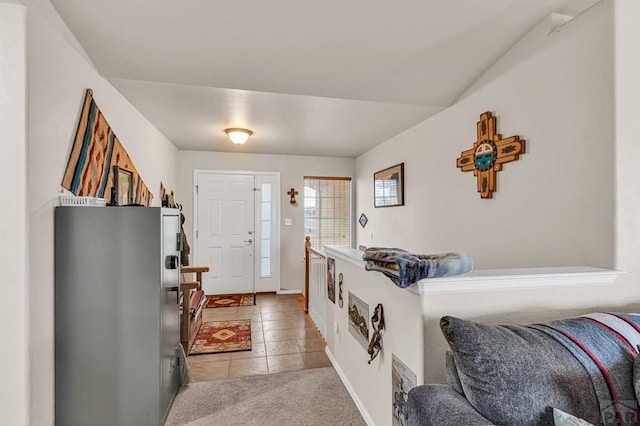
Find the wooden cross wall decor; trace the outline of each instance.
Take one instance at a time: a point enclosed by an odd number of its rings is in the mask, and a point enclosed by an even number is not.
[[[477,190],[483,198],[492,198],[492,193],[497,190],[496,177],[496,172],[502,170],[502,164],[518,160],[520,154],[525,153],[525,140],[521,140],[518,136],[513,136],[503,139],[501,135],[496,133],[496,118],[492,116],[491,112],[486,112],[480,115],[480,120],[477,124],[477,141],[473,143],[473,148],[462,152],[456,163],[462,172],[472,171],[477,178]]]
[[[299,194],[298,190],[297,192],[293,187],[286,193],[289,195],[290,195],[290,204],[295,204],[296,202],[295,196]]]

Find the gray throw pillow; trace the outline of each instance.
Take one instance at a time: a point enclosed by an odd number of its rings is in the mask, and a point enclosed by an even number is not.
[[[464,396],[464,391],[462,387],[455,363],[455,360],[451,351],[446,351],[445,356],[446,383],[453,389],[460,394]]]
[[[451,348],[464,394],[474,408],[495,424],[528,425],[553,424],[553,413],[547,407],[556,407],[567,412],[579,413],[588,422],[599,424],[601,420],[597,398],[589,376],[584,368],[565,347],[541,331],[520,325],[489,325],[448,316],[441,318],[440,327]]]

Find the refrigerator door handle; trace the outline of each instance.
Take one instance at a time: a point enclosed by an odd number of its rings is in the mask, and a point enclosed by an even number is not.
[[[174,286],[172,287],[168,287],[166,291],[169,292],[175,291],[176,293],[176,304],[179,304],[179,286]]]
[[[183,243],[182,232],[178,233],[177,234],[177,240],[176,251],[181,252],[183,249]]]

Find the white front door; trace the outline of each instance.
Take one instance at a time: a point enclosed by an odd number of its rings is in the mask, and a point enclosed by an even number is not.
[[[253,174],[233,174],[197,173],[197,224],[197,245],[195,265],[208,265],[211,271],[203,276],[203,289],[206,294],[254,293],[254,197],[255,179]]]

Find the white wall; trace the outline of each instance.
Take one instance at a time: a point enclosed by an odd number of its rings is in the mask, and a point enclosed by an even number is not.
[[[31,373],[30,390],[32,424],[41,425],[53,424],[54,384],[54,256],[53,249],[54,243],[53,214],[59,189],[73,140],[86,88],[92,88],[96,102],[132,159],[142,178],[155,196],[153,205],[159,205],[159,186],[161,181],[170,188],[177,184],[177,149],[104,79],[97,73],[48,1],[44,0],[25,1],[28,12],[29,143],[29,153],[30,257],[30,362]]]
[[[612,267],[614,263],[614,209],[613,48],[610,2],[605,2],[569,23],[558,32],[548,34],[549,22],[543,22],[500,59],[457,104],[357,158],[356,162],[358,194],[356,215],[365,212],[370,220],[365,229],[358,228],[358,244],[397,247],[423,253],[462,251],[472,255],[476,268],[581,265]],[[526,151],[518,161],[505,164],[497,179],[497,191],[492,199],[480,199],[472,172],[462,173],[455,164],[462,151],[472,148],[480,114],[490,110],[497,118],[497,131],[505,137],[517,135],[526,140]],[[372,173],[400,162],[405,162],[405,207],[374,209],[372,205]]]
[[[303,176],[333,176],[354,177],[354,159],[346,158],[299,156],[225,153],[220,152],[180,151],[178,157],[178,187],[167,187],[168,190],[174,189],[177,202],[182,204],[186,219],[185,230],[189,243],[193,246],[193,173],[194,169],[213,170],[233,170],[281,173],[281,288],[293,290],[304,288],[304,236],[303,213]],[[291,205],[286,192],[292,187],[299,192],[297,205]],[[284,218],[292,218],[292,226],[284,226]],[[247,143],[260,143],[256,139]]]
[[[30,308],[28,294],[27,155],[26,28],[26,9],[21,5],[2,2],[0,6],[0,82],[0,183],[0,197],[3,201],[0,205],[0,234],[4,243],[0,247],[0,289],[3,296],[0,300],[0,331],[3,349],[0,354],[0,374],[3,384],[0,390],[0,411],[3,424],[20,425],[29,425],[28,376],[29,341],[28,334]]]
[[[328,256],[335,258],[336,296],[335,304],[326,299],[327,311],[326,349],[336,369],[347,384],[351,393],[368,423],[374,425],[386,425],[392,422],[392,355],[394,354],[409,368],[416,374],[417,384],[423,384],[423,346],[422,311],[421,296],[396,286],[386,277],[380,273],[365,271],[360,251],[353,250],[351,256],[356,261],[343,258],[339,253],[327,249]],[[368,365],[370,358],[366,349],[349,332],[349,291],[368,305],[367,323],[369,327],[369,340],[374,332],[370,320],[378,303],[383,305],[385,327],[382,337],[382,352]],[[337,277],[343,272],[343,308],[338,305],[338,288]],[[337,333],[334,324],[338,324]]]
[[[636,2],[620,0],[615,3],[615,96],[616,120],[615,124],[616,140],[615,150],[616,158],[616,215],[615,219],[616,229],[616,267],[628,272],[619,280],[625,291],[618,295],[619,299],[637,303],[640,299],[640,262],[638,261],[640,252],[640,167],[640,143],[638,143],[638,118],[640,114],[640,54],[640,2]]]
[[[444,351],[447,347],[439,329],[439,317],[449,315],[494,322],[528,322],[604,309],[640,310],[638,253],[640,249],[640,174],[637,169],[640,152],[635,135],[640,102],[639,28],[640,6],[626,2],[604,1],[550,35],[548,21],[539,25],[472,86],[455,105],[356,159],[358,194],[357,213],[364,211],[370,219],[365,230],[358,229],[358,244],[401,247],[421,252],[465,251],[473,256],[476,269],[584,265],[623,269],[626,273],[610,287],[490,292],[470,295],[434,295],[424,299],[425,382],[444,381]],[[476,192],[474,175],[457,170],[454,160],[476,140],[475,125],[480,113],[491,110],[498,118],[498,130],[503,136],[520,135],[527,142],[527,152],[516,162],[506,164],[498,176],[498,189],[492,200],[482,200]],[[372,172],[404,160],[406,175],[405,208],[372,209]]]

